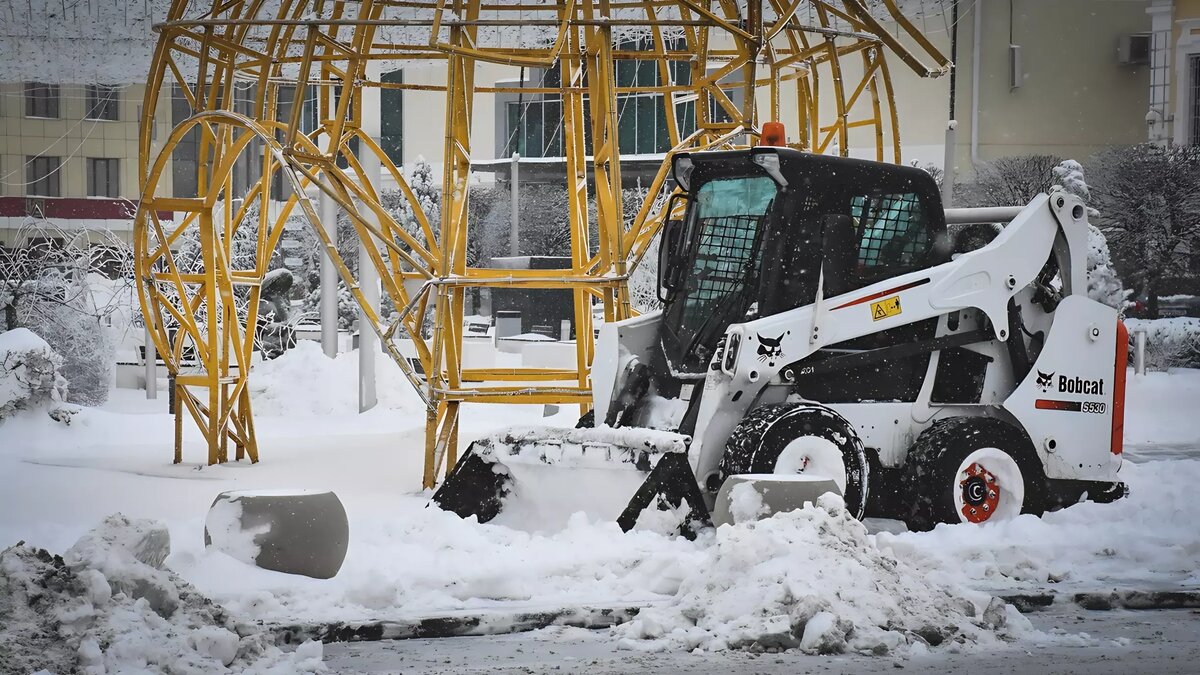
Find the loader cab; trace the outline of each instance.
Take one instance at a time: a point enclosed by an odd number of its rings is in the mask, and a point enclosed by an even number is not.
[[[944,217],[936,184],[926,172],[915,168],[843,158],[814,155],[785,148],[758,148],[750,150],[677,154],[673,169],[688,205],[683,219],[665,225],[660,252],[660,297],[664,300],[663,351],[673,373],[702,377],[720,338],[730,325],[814,303],[820,278],[825,298],[832,298],[890,277],[940,264],[949,258]]]

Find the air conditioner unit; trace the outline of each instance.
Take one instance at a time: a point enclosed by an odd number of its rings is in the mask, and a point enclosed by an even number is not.
[[[1125,65],[1145,65],[1150,63],[1151,41],[1151,33],[1134,33],[1120,36],[1118,47],[1118,63]]]
[[[1010,90],[1014,90],[1022,86],[1024,76],[1021,55],[1021,48],[1019,45],[1009,44],[1009,68]]]

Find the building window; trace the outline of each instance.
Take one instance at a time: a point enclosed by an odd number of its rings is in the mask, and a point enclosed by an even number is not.
[[[87,164],[88,196],[115,198],[119,197],[119,160],[114,158],[88,158]]]
[[[381,133],[380,144],[384,152],[397,168],[403,164],[403,90],[383,88],[380,95],[381,113]],[[385,83],[403,84],[403,72],[398,70],[382,74],[381,81]]]
[[[55,197],[60,197],[60,177],[61,158],[55,157],[36,156],[38,157],[27,157],[26,196]]]
[[[197,179],[200,129],[197,125],[184,134],[171,157],[173,197],[189,198],[197,196]],[[173,85],[171,105],[172,125],[177,126],[187,120],[194,113],[180,85]]]
[[[562,103],[558,94],[522,96],[518,101],[507,103],[507,120],[508,138],[505,154],[519,153],[524,157],[558,157],[563,155],[563,118]],[[622,154],[653,154],[666,152],[670,148],[665,105],[662,92],[621,93],[616,96],[618,147]],[[615,79],[618,87],[657,87],[669,84],[688,84],[691,78],[690,63],[683,61],[671,61],[668,66],[671,82],[665,82],[656,60],[621,60],[616,65]],[[695,102],[675,105],[676,120],[680,136],[687,136],[695,130]],[[557,64],[542,73],[538,88],[555,88],[561,85],[561,73]],[[626,51],[645,51],[654,48],[649,38],[621,42],[616,49]],[[590,103],[584,98],[584,142],[590,144]],[[682,39],[667,40],[666,49],[679,51],[685,46]]]
[[[1189,60],[1189,87],[1188,96],[1190,127],[1190,133],[1189,144],[1194,145],[1200,145],[1200,55],[1190,55]]]
[[[49,118],[57,119],[59,115],[59,85],[34,82],[26,82],[25,87],[26,117]]]
[[[116,121],[119,117],[118,113],[120,96],[119,88],[101,85],[87,85],[87,111],[84,119]]]

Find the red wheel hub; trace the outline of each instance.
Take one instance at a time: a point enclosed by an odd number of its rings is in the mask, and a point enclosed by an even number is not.
[[[959,485],[963,503],[961,512],[968,522],[979,523],[987,521],[995,512],[1000,500],[1001,489],[995,475],[978,462],[974,462],[963,472]]]

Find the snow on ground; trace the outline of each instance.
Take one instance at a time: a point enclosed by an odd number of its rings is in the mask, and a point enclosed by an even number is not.
[[[987,599],[1002,590],[1044,588],[1103,590],[1119,586],[1200,586],[1200,532],[1186,515],[1200,472],[1200,424],[1192,411],[1200,389],[1200,371],[1182,370],[1130,378],[1126,433],[1135,463],[1127,462],[1122,474],[1132,489],[1131,498],[1110,505],[1082,504],[1039,520],[1031,517],[985,527],[943,526],[929,533],[867,534],[818,509],[701,537],[696,543],[646,532],[621,533],[615,524],[573,517],[563,531],[544,535],[465,521],[426,506],[428,495],[419,491],[423,442],[424,409],[386,359],[380,359],[380,408],[357,415],[354,354],[330,361],[304,342],[300,349],[256,369],[252,385],[262,463],[205,467],[198,435],[185,425],[184,464],[171,465],[173,428],[164,397],[145,402],[142,392],[118,390],[104,409],[83,409],[65,425],[29,412],[0,425],[0,474],[9,480],[0,495],[0,545],[19,541],[61,552],[109,513],[162,520],[170,530],[173,549],[166,566],[236,615],[271,622],[398,619],[466,611],[539,610],[581,606],[654,606],[641,623],[621,630],[629,645],[655,648],[736,643],[751,632],[770,635],[774,620],[805,622],[826,611],[816,625],[836,639],[840,620],[865,629],[899,615],[906,630],[919,629],[921,617],[954,605],[951,621],[980,643]],[[251,489],[333,489],[345,503],[352,536],[344,568],[335,579],[319,580],[260,570],[202,546],[206,509],[219,491]],[[470,438],[513,425],[572,425],[578,409],[568,406],[546,419],[540,406],[466,406],[462,437]],[[959,599],[958,603],[915,605],[894,570],[920,571],[915,583]],[[819,570],[836,569],[847,550],[845,576],[811,576]],[[1169,439],[1172,459],[1156,459],[1159,439]],[[865,586],[881,590],[856,597],[848,591]],[[1009,625],[1013,633],[1037,640],[1037,634]],[[715,568],[729,573],[707,585]],[[896,645],[895,638],[883,636],[875,644]],[[787,584],[765,585],[776,574]]]
[[[901,649],[907,652],[912,643],[939,645],[945,642],[997,644],[997,634],[1006,637],[1028,632],[1030,624],[1004,602],[951,583],[933,581],[925,570],[872,545],[866,527],[849,515],[840,497],[827,493],[814,505],[763,520],[718,528],[699,543],[702,559],[685,571],[678,590],[667,606],[650,608],[614,630],[624,646],[641,650],[668,649],[722,651],[729,648],[782,649],[798,648],[809,653],[837,654],[849,651],[882,655]]]
[[[274,645],[274,636],[260,627],[235,619],[162,566],[170,545],[165,529],[149,520],[133,521],[115,514],[83,537],[61,557],[23,545],[0,549],[0,669],[0,673],[73,672],[95,675],[112,672],[167,673],[208,673],[247,672],[284,675],[324,670],[321,644],[310,641],[288,655]]]

